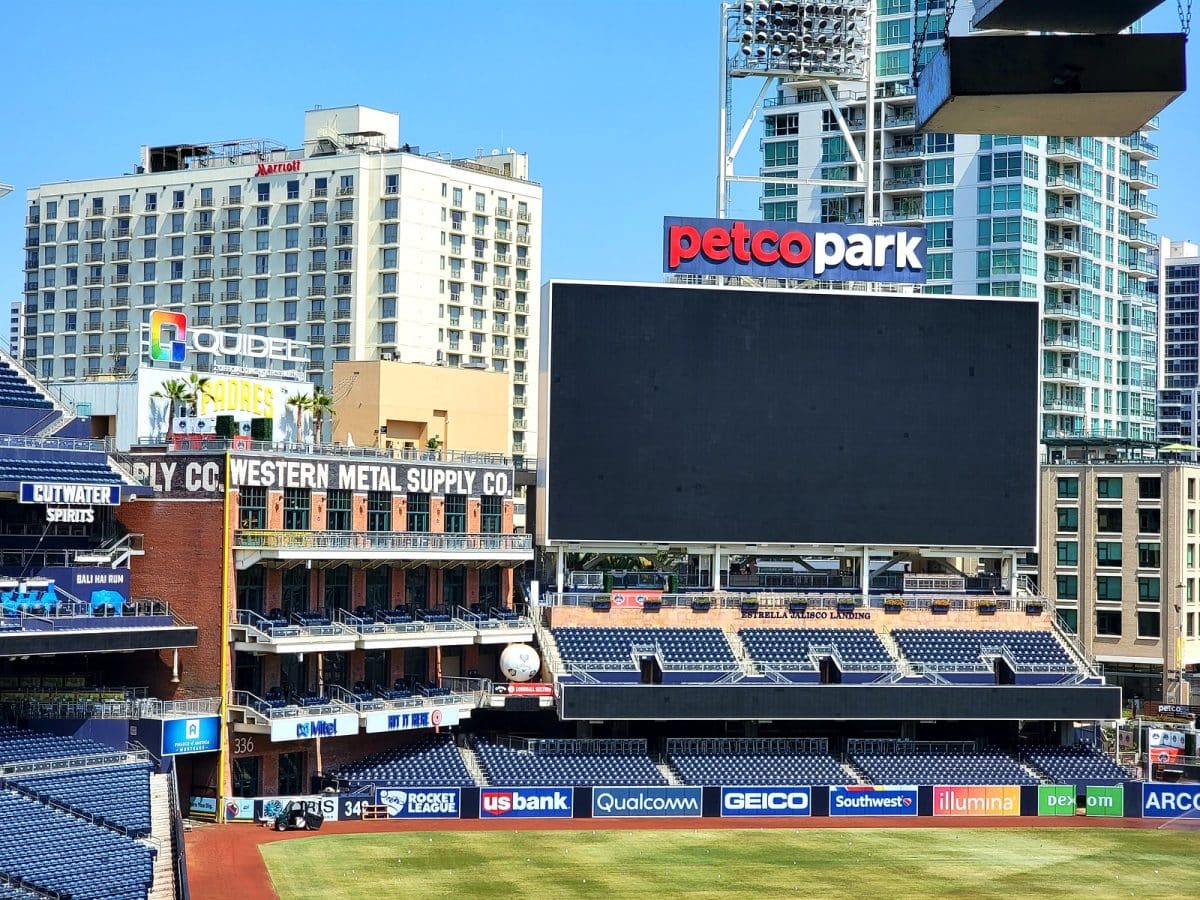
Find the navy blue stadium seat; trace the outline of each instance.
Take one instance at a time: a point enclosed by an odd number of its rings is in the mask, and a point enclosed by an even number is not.
[[[895,662],[875,631],[868,628],[745,628],[738,632],[753,661],[762,664],[807,662],[814,647],[832,647],[842,661],[860,666],[872,666],[883,670],[895,668]]]
[[[377,787],[415,787],[472,786],[474,782],[451,735],[437,735],[422,740],[377,753],[356,762],[348,764],[333,772],[334,777],[349,784],[351,791],[371,784]]]
[[[534,749],[516,749],[479,738],[475,745],[481,765],[490,784],[517,786],[634,785],[662,785],[668,782],[646,753],[544,753]]]
[[[842,767],[836,758],[827,752],[796,753],[774,752],[704,752],[694,751],[670,753],[667,758],[683,783],[695,785],[835,785],[854,783],[855,779]]]
[[[1019,665],[1073,666],[1073,660],[1053,633],[1040,630],[965,630],[943,629],[895,629],[892,634],[905,657],[911,661],[951,667],[956,664],[965,665],[982,665],[984,661],[981,655],[985,648],[1005,647]]]
[[[1026,760],[1052,780],[1059,783],[1068,783],[1086,781],[1090,783],[1108,782],[1113,783],[1133,780],[1127,770],[1102,751],[1090,745],[1083,744],[1072,746],[1041,745],[1023,748],[1023,755]]]
[[[562,660],[587,670],[590,665],[612,666],[620,663],[631,670],[637,669],[632,654],[634,646],[655,647],[661,650],[664,663],[685,666],[689,664],[717,665],[735,669],[737,664],[731,648],[722,631],[717,628],[611,628],[570,627],[551,629]]]
[[[849,753],[848,758],[866,777],[871,783],[886,785],[1014,785],[1037,784],[1039,780],[1024,768],[1009,754],[996,750],[976,750],[957,752],[897,752]]]

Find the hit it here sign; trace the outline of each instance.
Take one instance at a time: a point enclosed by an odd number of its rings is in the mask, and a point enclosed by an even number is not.
[[[778,221],[665,217],[664,222],[664,271],[669,274],[718,275],[807,279],[834,281],[872,281],[918,284],[926,282],[926,237],[924,227],[905,227],[826,224],[815,225]]]

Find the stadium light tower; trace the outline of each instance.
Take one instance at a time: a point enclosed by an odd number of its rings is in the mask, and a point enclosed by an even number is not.
[[[8,194],[12,192],[14,186],[4,183],[0,183],[0,198],[2,198]]]
[[[784,2],[780,0],[747,0],[721,4],[720,37],[720,89],[717,217],[724,218],[728,213],[730,183],[762,183],[859,188],[865,191],[864,221],[873,221],[874,136],[875,102],[867,102],[864,150],[861,154],[842,114],[835,90],[840,83],[866,83],[867,96],[872,99],[875,91],[872,0],[844,0],[840,2]],[[802,84],[822,91],[860,176],[854,179],[791,178],[736,174],[735,161],[772,84]],[[735,138],[732,133],[734,79],[760,78],[762,83],[753,106],[745,116]]]

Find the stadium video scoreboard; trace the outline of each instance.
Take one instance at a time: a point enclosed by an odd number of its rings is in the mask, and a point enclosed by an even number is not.
[[[1039,304],[1022,299],[551,281],[543,290],[542,419],[539,438],[539,541],[549,543],[789,544],[1017,548],[1037,545]]]

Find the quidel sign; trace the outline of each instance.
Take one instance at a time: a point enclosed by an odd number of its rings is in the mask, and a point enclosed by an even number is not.
[[[731,275],[847,281],[874,281],[924,284],[926,277],[926,240],[924,228],[828,224],[814,225],[786,222],[682,218],[666,217],[664,221],[664,269],[668,274]]]

